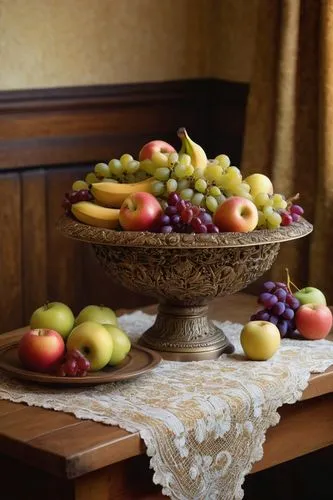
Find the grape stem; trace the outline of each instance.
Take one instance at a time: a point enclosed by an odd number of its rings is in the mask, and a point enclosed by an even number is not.
[[[296,193],[296,194],[292,196],[286,200],[287,202],[287,207],[289,207],[295,202],[293,201],[297,201],[300,197],[300,194],[298,193]]]
[[[292,282],[290,278],[289,270],[290,269],[286,268],[287,280],[287,286],[288,290],[291,294],[293,293],[291,289],[291,285],[292,286],[298,291],[299,291],[299,288]]]

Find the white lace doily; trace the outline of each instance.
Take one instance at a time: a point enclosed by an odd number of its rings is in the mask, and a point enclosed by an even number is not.
[[[138,431],[145,443],[154,473],[153,479],[156,484],[162,485],[164,494],[178,500],[202,500],[215,499],[228,500],[241,499],[243,495],[242,485],[246,474],[250,472],[254,462],[262,458],[265,433],[269,427],[277,424],[279,420],[278,408],[284,404],[291,404],[299,400],[308,383],[310,374],[325,371],[333,362],[333,343],[327,340],[305,341],[284,339],[278,352],[269,361],[257,362],[245,360],[239,340],[242,325],[228,322],[215,324],[221,327],[235,347],[235,354],[223,355],[217,361],[181,362],[162,361],[153,371],[132,380],[91,387],[61,389],[27,385],[0,374],[0,398],[72,413],[77,417],[119,426],[131,432]],[[152,325],[154,317],[138,311],[121,317],[119,322],[135,342],[141,333]]]

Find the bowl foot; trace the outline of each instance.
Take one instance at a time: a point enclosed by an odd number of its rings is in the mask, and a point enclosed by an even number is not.
[[[145,332],[139,340],[139,344],[154,350],[158,352],[164,359],[178,361],[194,361],[212,359],[218,358],[221,354],[233,352],[234,348],[225,335],[222,330],[207,318],[208,307],[206,305],[202,306],[177,306],[166,303],[160,305],[154,325]]]

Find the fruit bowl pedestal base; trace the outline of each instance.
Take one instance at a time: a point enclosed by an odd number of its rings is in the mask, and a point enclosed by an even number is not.
[[[145,332],[139,340],[139,344],[154,350],[160,353],[164,359],[178,361],[186,361],[214,359],[218,358],[221,354],[233,352],[234,348],[227,339],[222,330],[207,318],[208,305],[196,306],[176,306],[169,303],[164,303],[159,305],[158,312],[154,325]]]

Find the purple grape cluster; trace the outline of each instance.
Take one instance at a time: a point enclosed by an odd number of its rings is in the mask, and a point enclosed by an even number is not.
[[[296,329],[295,322],[295,316],[296,312],[300,306],[299,300],[292,294],[285,283],[279,282],[268,281],[263,284],[263,286],[258,298],[258,303],[264,307],[251,316],[250,320],[255,320],[268,321],[276,325],[279,330],[281,338],[291,335]]]
[[[304,214],[304,209],[299,205],[295,204],[291,204],[291,206],[287,209],[280,210],[280,214],[282,218],[281,226],[287,226],[291,224],[293,222],[298,222],[303,214]]]
[[[181,233],[218,233],[219,231],[218,227],[213,223],[211,215],[203,208],[191,204],[191,202],[184,200],[175,192],[169,194],[166,207],[163,214],[158,219],[151,230],[151,231],[165,234],[174,232]]]
[[[83,189],[78,191],[74,191],[65,194],[62,204],[62,206],[65,210],[67,214],[71,211],[71,207],[72,205],[81,201],[89,201],[93,200],[93,196],[89,190],[87,189]]]

